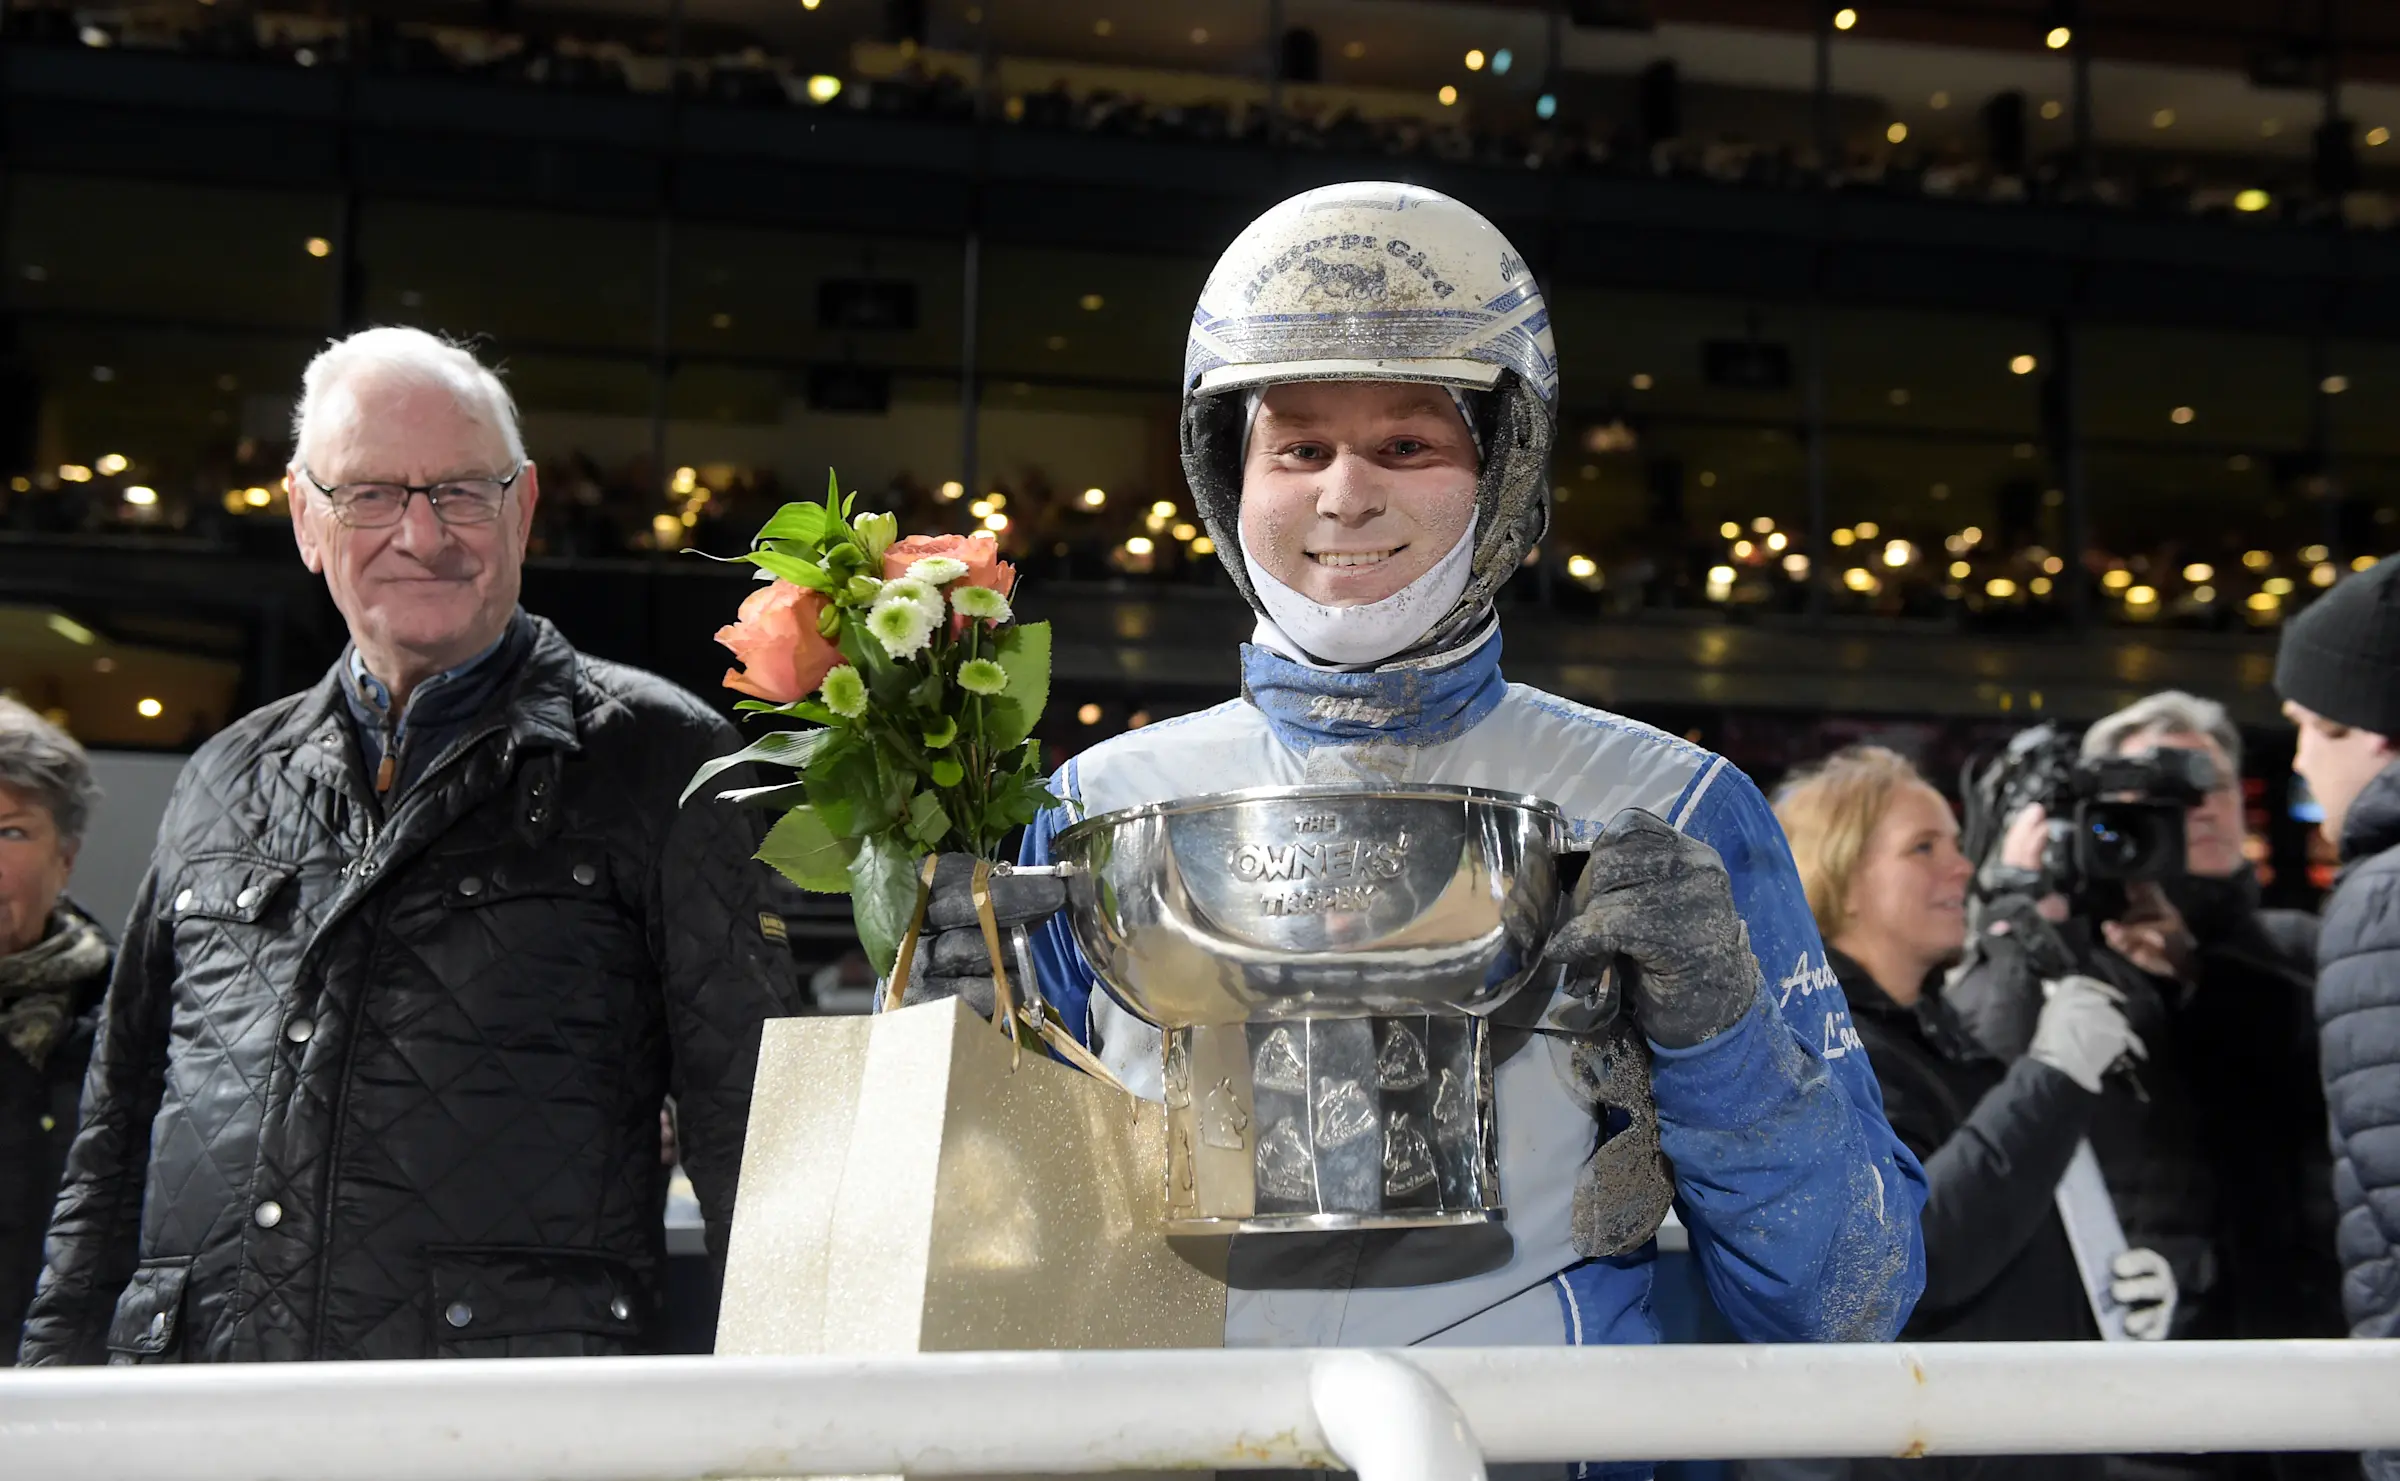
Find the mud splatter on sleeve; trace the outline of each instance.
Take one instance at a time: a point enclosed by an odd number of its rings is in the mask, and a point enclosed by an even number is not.
[[[1923,1289],[1925,1266],[1919,1218],[1927,1192],[1922,1167],[1887,1125],[1880,1092],[1817,934],[1782,833],[1755,785],[1725,765],[1674,819],[1721,854],[1763,973],[1761,999],[1737,1025],[1689,1050],[1657,1050],[1654,1080],[1663,1147],[1676,1168],[1678,1205],[1713,1298],[1738,1333],[1751,1341],[1886,1341],[1896,1336]]]

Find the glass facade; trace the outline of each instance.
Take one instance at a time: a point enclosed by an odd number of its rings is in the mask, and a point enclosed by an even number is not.
[[[1859,624],[1899,631],[2264,634],[2353,565],[2400,547],[2400,435],[2377,410],[2400,383],[2400,313],[2379,301],[2400,162],[2400,28],[2349,26],[2337,92],[2310,68],[2262,85],[2259,38],[2196,19],[2167,58],[2134,10],[2093,1],[2064,45],[2032,22],[1878,5],[1847,31],[1579,28],[1536,9],[1414,5],[1406,28],[1369,0],[1212,7],[1207,21],[1097,0],[866,6],[516,8],[506,24],[377,0],[345,24],[218,3],[106,15],[17,7],[1,34],[23,116],[0,217],[9,337],[0,361],[0,528],[24,538],[104,534],[282,557],[290,405],[309,355],[348,328],[410,323],[472,342],[505,371],[543,477],[536,554],[582,562],[736,550],[778,500],[821,491],[828,467],[917,526],[988,527],[1043,580],[1171,591],[1218,583],[1179,473],[1175,390],[1188,315],[1215,248],[1268,199],[1315,182],[1380,174],[1426,181],[1485,208],[1526,251],[1550,294],[1564,381],[1551,534],[1511,598],[1594,619]]]

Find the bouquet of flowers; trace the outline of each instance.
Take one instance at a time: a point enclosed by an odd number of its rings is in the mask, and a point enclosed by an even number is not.
[[[893,514],[854,513],[831,477],[825,502],[785,504],[758,533],[747,556],[763,583],[715,638],[741,661],[724,682],[749,696],[736,709],[808,722],[809,728],[775,730],[699,768],[683,797],[738,763],[756,762],[790,768],[796,781],[719,793],[721,799],[780,811],[757,856],[806,891],[850,894],[861,943],[878,973],[889,978],[920,917],[928,856],[955,851],[994,861],[1008,833],[1054,803],[1032,733],[1047,700],[1051,652],[1048,624],[1016,624],[1011,603],[1016,575],[988,534],[899,537]]]

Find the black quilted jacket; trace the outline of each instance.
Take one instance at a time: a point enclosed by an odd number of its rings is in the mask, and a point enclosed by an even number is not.
[[[2400,764],[2371,781],[2345,816],[2341,844],[2345,870],[2323,910],[2316,1003],[2322,1041],[2322,1068],[2336,1161],[2334,1187],[2340,1210],[2337,1245],[2343,1271],[2342,1295],[2353,1337],[2400,1338]],[[2375,1481],[2400,1481],[2400,1451],[2367,1456],[2366,1472]]]
[[[769,901],[752,816],[675,801],[697,762],[734,744],[729,725],[659,678],[579,655],[544,621],[520,667],[431,769],[379,816],[346,724],[338,669],[312,690],[249,715],[200,749],[177,786],[107,994],[77,1135],[22,1353],[25,1363],[564,1355],[640,1351],[657,1318],[663,1259],[659,1109],[670,1090],[678,1097],[682,1152],[719,1252],[730,1220],[761,1020],[797,1011],[790,959],[761,922]]]

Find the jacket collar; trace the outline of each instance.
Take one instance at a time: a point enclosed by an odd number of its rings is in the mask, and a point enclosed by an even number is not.
[[[1501,643],[1496,623],[1486,639],[1444,664],[1360,672],[1332,671],[1309,667],[1255,643],[1242,646],[1243,696],[1263,713],[1279,742],[1302,754],[1319,747],[1379,741],[1417,746],[1437,745],[1463,735],[1497,708],[1507,689],[1499,669]]]
[[[366,668],[361,651],[353,643],[346,656],[345,698],[354,718],[363,728],[418,726],[439,727],[473,718],[496,687],[505,683],[514,661],[530,643],[529,620],[521,608],[516,610],[500,636],[475,656],[418,684],[395,715],[390,688]]]
[[[2400,844],[2400,762],[2394,762],[2371,781],[2352,804],[2345,817],[2338,851],[2345,864],[2378,855]]]
[[[1860,963],[1828,945],[1825,952],[1853,1016],[1906,1027],[1943,1057],[1957,1062],[1990,1057],[1977,1043],[1954,1008],[1940,993],[1944,974],[1938,969],[1929,976],[1916,1003],[1905,1008],[1894,1000]]]
[[[581,749],[574,699],[579,655],[548,620],[520,612],[518,618],[530,640],[524,659],[489,699],[472,730],[495,724],[505,732],[508,753],[540,745],[571,752]],[[364,778],[354,776],[357,750],[350,737],[349,659],[346,652],[296,706],[279,737],[301,766],[338,785],[351,778],[363,796]]]

